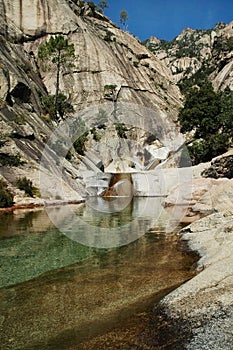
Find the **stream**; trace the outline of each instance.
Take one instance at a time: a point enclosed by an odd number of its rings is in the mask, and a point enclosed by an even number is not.
[[[129,203],[122,199],[108,200],[92,198],[85,204],[73,205],[43,209],[20,210],[0,215],[0,350],[39,350],[143,349],[143,338],[137,335],[147,327],[154,304],[170,291],[195,275],[194,266],[196,257],[187,253],[178,240],[176,233],[179,227],[169,234],[165,232],[166,213],[162,209],[162,198],[136,198]],[[53,223],[56,218],[56,228]]]

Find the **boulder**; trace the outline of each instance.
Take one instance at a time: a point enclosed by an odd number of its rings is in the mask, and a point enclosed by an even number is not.
[[[211,162],[211,166],[207,169],[202,172],[202,176],[206,177],[215,178],[215,179],[220,178],[226,178],[230,179],[233,178],[233,154],[229,155],[227,155],[216,159]]]

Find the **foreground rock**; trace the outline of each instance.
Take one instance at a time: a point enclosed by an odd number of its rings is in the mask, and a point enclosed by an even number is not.
[[[165,332],[160,344],[169,345],[169,349],[225,349],[223,350],[232,349],[233,323],[233,257],[232,253],[233,249],[233,219],[232,215],[233,211],[233,181],[229,180],[220,186],[214,187],[200,199],[195,208],[205,204],[215,212],[210,215],[195,222],[181,231],[181,239],[188,242],[190,249],[199,253],[201,257],[198,263],[198,270],[200,273],[191,280],[177,289],[162,300],[155,308],[155,318],[161,325],[160,333]]]

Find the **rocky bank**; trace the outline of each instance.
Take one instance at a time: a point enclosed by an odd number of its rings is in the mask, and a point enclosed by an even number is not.
[[[197,266],[198,274],[193,278],[165,297],[154,309],[154,325],[159,326],[159,331],[149,331],[148,336],[155,340],[154,344],[164,349],[188,349],[192,350],[207,349],[219,349],[228,350],[232,349],[233,326],[233,233],[233,180],[225,178],[223,182],[209,184],[209,188],[196,202],[192,207],[193,212],[209,213],[208,215],[192,223],[180,231],[180,239],[188,244],[189,249],[198,253],[200,257]],[[209,171],[213,168],[214,163],[218,169],[218,164],[224,162],[224,157],[214,161]],[[203,171],[203,166],[198,166],[199,170]]]

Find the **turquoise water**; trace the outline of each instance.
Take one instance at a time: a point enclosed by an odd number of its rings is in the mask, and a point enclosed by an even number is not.
[[[38,276],[45,272],[75,263],[84,261],[89,258],[92,254],[90,249],[69,239],[58,230],[50,221],[45,210],[37,210],[35,211],[27,211],[16,213],[7,213],[0,216],[1,223],[0,236],[0,255],[1,259],[0,272],[0,287],[12,285],[29,280]]]
[[[190,266],[194,261],[178,248],[176,234],[165,234],[163,222],[165,216],[161,214],[161,199],[136,199],[132,202],[122,199],[105,201],[93,198],[84,204],[51,208],[40,210],[23,210],[12,213],[1,214],[0,239],[0,349],[24,350],[41,349],[91,349],[93,339],[107,333],[132,318],[146,309],[162,296],[191,276]],[[117,349],[110,335],[110,344],[108,348],[105,339],[98,349]]]

